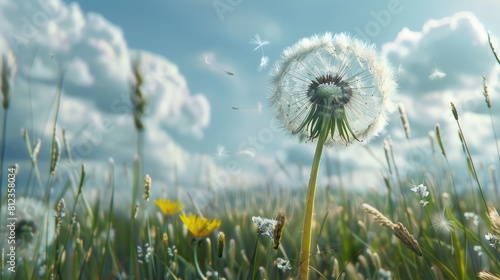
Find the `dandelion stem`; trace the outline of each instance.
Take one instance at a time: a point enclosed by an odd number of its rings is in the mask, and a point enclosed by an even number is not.
[[[309,275],[310,252],[312,229],[312,221],[314,209],[314,203],[316,187],[317,177],[323,147],[328,135],[329,130],[329,122],[325,121],[322,125],[316,148],[311,171],[307,192],[306,209],[304,220],[302,240],[301,245],[301,251],[299,273],[299,279],[304,280],[308,279]]]
[[[201,240],[195,244],[194,249],[194,262],[196,270],[198,274],[201,279],[205,280],[206,278],[201,271],[198,263],[197,256],[197,249],[199,245],[199,242],[201,242]]]

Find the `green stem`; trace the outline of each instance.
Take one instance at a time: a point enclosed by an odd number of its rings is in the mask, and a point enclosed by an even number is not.
[[[204,280],[206,279],[202,272],[201,271],[198,263],[197,256],[197,249],[199,245],[199,242],[201,242],[201,239],[198,243],[197,241],[194,247],[194,262],[196,270],[200,278]]]
[[[251,274],[246,277],[253,280],[254,278],[255,280],[255,266],[257,251],[258,243],[260,235],[259,233],[257,236],[257,237],[252,258],[250,266],[250,269],[249,274]]]
[[[324,122],[318,140],[314,156],[310,177],[307,191],[306,208],[304,220],[303,231],[301,246],[301,252],[299,272],[299,279],[303,280],[307,280],[309,277],[310,249],[311,245],[312,225],[314,206],[317,176],[322,152],[324,144],[328,135],[329,129],[327,129],[329,125],[328,122]]]

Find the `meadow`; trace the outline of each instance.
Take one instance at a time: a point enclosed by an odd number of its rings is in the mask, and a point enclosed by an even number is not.
[[[155,187],[155,178],[150,178],[142,167],[140,134],[145,128],[142,122],[146,105],[146,93],[141,90],[142,77],[138,65],[134,64],[135,83],[131,91],[134,122],[138,138],[137,150],[131,149],[130,156],[136,159],[128,178],[131,201],[124,203],[115,196],[116,166],[110,159],[106,180],[99,183],[103,192],[90,200],[92,175],[83,164],[70,172],[58,199],[49,199],[58,166],[63,159],[72,165],[71,148],[62,133],[56,131],[57,113],[53,121],[50,173],[47,183],[40,182],[38,161],[39,143],[34,144],[25,130],[22,135],[32,167],[17,174],[17,166],[2,166],[2,226],[14,208],[18,215],[29,213],[31,220],[19,218],[11,230],[2,229],[2,264],[0,272],[4,279],[292,279],[298,276],[306,189],[292,189],[270,183],[249,189],[227,189],[212,192],[206,203],[198,206],[194,200],[179,201],[175,198],[152,197],[150,189]],[[443,142],[439,124],[429,124],[429,147],[432,151],[433,164],[415,167],[414,171],[403,177],[395,160],[394,149],[396,145],[411,145],[410,121],[400,109],[401,128],[406,134],[408,143],[392,143],[389,138],[384,143],[385,162],[380,166],[384,180],[373,184],[379,187],[362,191],[352,191],[342,177],[339,184],[318,186],[312,224],[312,247],[309,257],[309,276],[314,279],[500,279],[499,253],[497,247],[500,236],[500,216],[495,208],[500,203],[496,168],[482,168],[468,150],[467,139],[471,131],[461,131],[460,112],[451,103],[449,109],[457,126],[458,136],[462,144],[463,166],[467,167],[466,182],[457,183],[457,172],[452,169],[447,156],[450,152]],[[2,60],[3,140],[8,112],[10,73],[5,56]],[[10,186],[18,176],[29,176],[34,179],[25,192],[16,192],[13,197]],[[484,104],[490,111],[499,105],[490,103],[488,85],[484,79]],[[36,182],[42,184],[44,192],[39,198],[30,197]],[[11,258],[8,245],[16,245],[15,258]],[[13,235],[15,243],[7,245],[8,235]],[[118,211],[117,206],[129,205],[126,211]],[[493,117],[490,123],[479,124],[494,128]],[[493,58],[500,62],[492,45]],[[56,99],[63,98],[60,87]],[[499,141],[496,137],[485,141]]]

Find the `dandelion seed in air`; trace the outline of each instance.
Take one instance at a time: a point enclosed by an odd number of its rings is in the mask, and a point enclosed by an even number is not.
[[[224,146],[220,145],[218,145],[217,148],[215,155],[215,157],[218,161],[218,159],[222,159],[223,157],[227,157],[228,155],[228,154]]]
[[[252,50],[255,51],[259,49],[263,49],[263,46],[270,44],[270,42],[265,40],[263,42],[261,39],[259,34],[255,34],[254,36],[255,37],[250,40],[251,45],[252,44],[258,45]]]
[[[258,71],[260,72],[261,71],[265,68],[267,67],[269,61],[269,57],[265,56],[264,51],[264,46],[270,44],[270,42],[268,41],[262,41],[259,34],[255,34],[253,38],[250,41],[251,45],[252,44],[258,45],[252,50],[255,51],[261,48],[261,58],[259,66],[257,70]]]
[[[212,62],[214,55],[210,55],[206,53],[202,54],[202,63],[208,67],[210,69],[214,69],[223,72],[228,75],[233,76],[234,74],[233,72],[226,70]]]
[[[256,106],[242,106],[240,107],[236,106],[232,106],[231,108],[236,111],[236,110],[247,109],[255,109],[258,113],[262,113],[262,103],[259,101]]]
[[[265,56],[262,56],[261,59],[258,69],[257,69],[259,72],[266,67],[267,67],[268,61],[269,61],[269,57]]]
[[[443,72],[438,69],[436,65],[434,65],[434,67],[431,74],[430,74],[428,78],[431,80],[440,79],[444,78],[446,75],[447,74]]]

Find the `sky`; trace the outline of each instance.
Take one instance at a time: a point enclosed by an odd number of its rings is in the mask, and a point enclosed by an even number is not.
[[[500,8],[499,1],[418,1],[404,0],[374,1],[308,1],[274,2],[234,0],[194,1],[112,1],[0,0],[0,53],[12,49],[16,57],[17,69],[8,117],[5,164],[19,163],[21,180],[29,177],[30,161],[20,131],[25,128],[33,145],[39,138],[42,144],[38,160],[43,178],[47,177],[57,84],[63,76],[61,103],[56,131],[59,138],[65,132],[74,162],[70,165],[64,152],[58,168],[59,186],[83,163],[94,177],[93,185],[104,185],[110,157],[117,167],[117,178],[125,178],[123,166],[133,166],[137,142],[130,105],[131,64],[138,59],[145,79],[144,90],[148,104],[145,117],[143,169],[153,178],[154,192],[169,192],[176,183],[188,194],[202,196],[214,189],[242,188],[268,184],[278,187],[304,187],[307,182],[315,144],[300,142],[281,128],[268,101],[271,85],[269,73],[284,49],[302,38],[316,34],[345,32],[373,44],[394,68],[397,84],[396,103],[405,106],[411,128],[410,142],[406,140],[399,113],[393,113],[387,126],[377,139],[370,142],[329,147],[325,150],[319,184],[346,185],[359,189],[372,188],[384,191],[383,175],[387,173],[382,142],[391,137],[395,154],[395,160],[402,175],[410,174],[419,183],[425,181],[426,166],[440,153],[434,151],[428,134],[440,123],[449,159],[456,170],[465,170],[464,156],[457,135],[457,127],[450,110],[450,101],[457,105],[462,126],[475,161],[481,164],[483,178],[492,164],[498,168],[498,156],[489,114],[482,93],[482,74],[486,77],[490,93],[493,123],[499,123],[500,66],[495,61],[488,45],[486,31],[490,31],[495,43],[500,36],[497,12]],[[259,48],[255,41],[257,33],[262,42],[268,42]],[[120,188],[126,189],[131,184],[123,182]]]

